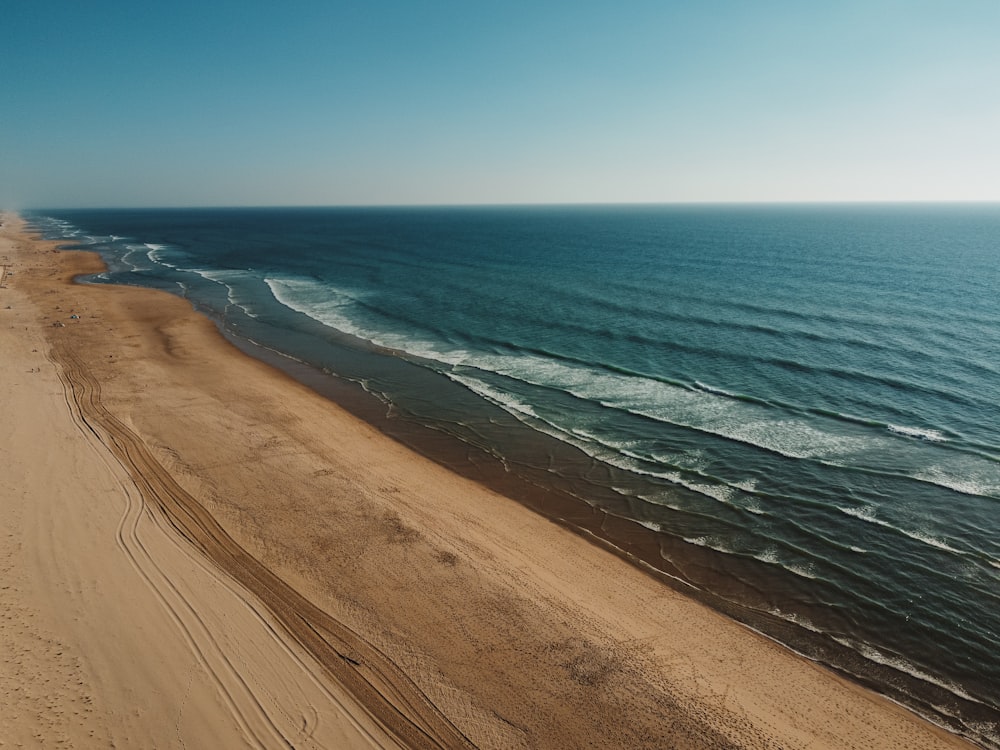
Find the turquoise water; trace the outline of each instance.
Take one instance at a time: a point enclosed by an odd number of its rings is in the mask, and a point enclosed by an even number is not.
[[[380,399],[391,422],[420,424],[502,462],[507,473],[550,486],[632,524],[657,550],[657,564],[684,588],[813,658],[828,663],[982,744],[1000,746],[1000,419],[1000,207],[995,206],[619,207],[46,211],[29,217],[46,236],[103,253],[110,271],[91,281],[153,286],[185,295],[231,332],[359,385]]]

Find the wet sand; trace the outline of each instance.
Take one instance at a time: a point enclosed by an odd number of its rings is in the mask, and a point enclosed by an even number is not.
[[[0,264],[11,264],[0,297],[0,353],[4,417],[0,425],[0,565],[4,569],[0,650],[13,656],[0,671],[0,740],[81,747],[316,747],[927,748],[968,746],[957,738],[678,593],[623,560],[491,490],[420,457],[278,371],[237,351],[183,300],[151,290],[71,284],[73,275],[100,269],[99,258],[27,238],[17,218],[6,216],[0,234]]]

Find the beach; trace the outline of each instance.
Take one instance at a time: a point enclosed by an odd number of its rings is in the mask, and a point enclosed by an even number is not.
[[[73,284],[72,277],[101,270],[96,254],[63,252],[26,234],[19,218],[5,214],[0,232],[0,262],[7,267],[0,293],[0,341],[4,418],[0,424],[0,499],[5,525],[0,551],[4,572],[0,645],[9,658],[0,672],[0,738],[9,744],[84,747],[731,747],[928,748],[969,746],[965,742],[681,594],[621,558],[510,500],[419,456],[287,376],[241,353],[183,299],[149,289]]]

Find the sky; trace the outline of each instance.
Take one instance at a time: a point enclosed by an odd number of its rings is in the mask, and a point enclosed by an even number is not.
[[[171,2],[36,0],[6,4],[0,23],[0,206],[10,208],[67,207],[675,202],[1000,201],[1000,3],[995,0],[734,1],[726,0],[503,0],[408,0],[175,0]]]

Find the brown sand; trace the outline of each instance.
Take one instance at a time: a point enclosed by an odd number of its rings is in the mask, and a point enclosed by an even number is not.
[[[95,255],[64,253],[24,236],[20,220],[8,215],[0,232],[0,264],[11,263],[0,297],[0,511],[4,520],[0,536],[0,741],[14,746],[131,747],[278,747],[913,748],[968,747],[956,738],[673,591],[620,559],[505,498],[423,459],[271,368],[240,354],[182,300],[149,290],[71,285],[71,275],[99,267]]]

